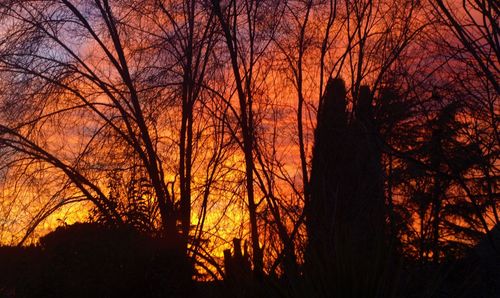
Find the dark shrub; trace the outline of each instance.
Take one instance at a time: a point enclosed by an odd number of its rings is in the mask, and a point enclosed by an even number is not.
[[[27,297],[190,297],[192,267],[184,255],[166,240],[153,238],[138,232],[130,227],[108,227],[98,224],[79,223],[59,228],[40,239],[40,248],[1,248],[0,253],[0,264],[2,268],[0,275],[0,296]]]

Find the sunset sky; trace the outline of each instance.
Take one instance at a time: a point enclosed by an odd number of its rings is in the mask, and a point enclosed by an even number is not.
[[[190,255],[202,262],[222,265],[223,250],[231,248],[233,238],[243,239],[255,254],[255,236],[263,252],[264,272],[282,272],[278,264],[289,236],[300,264],[308,238],[304,217],[310,175],[319,102],[330,77],[345,80],[349,112],[357,103],[361,86],[369,86],[373,96],[372,106],[382,140],[380,164],[384,179],[383,192],[388,209],[387,222],[403,227],[397,234],[407,252],[416,258],[424,248],[417,243],[431,234],[435,205],[425,201],[439,177],[446,177],[439,195],[443,208],[441,233],[436,241],[474,244],[478,235],[498,224],[498,145],[498,77],[498,4],[491,3],[490,15],[472,1],[464,1],[467,15],[461,1],[219,1],[192,1],[2,1],[0,7],[0,243],[4,245],[33,244],[57,227],[86,221],[121,220],[135,224],[152,233],[168,230],[168,220],[187,242]],[[442,110],[454,101],[462,103],[456,120],[464,125],[442,143],[448,154],[473,149],[482,159],[463,169],[453,168],[455,155],[443,158],[448,162],[435,163],[426,152],[436,134],[434,128]],[[395,90],[397,97],[392,103],[383,95],[386,90]],[[251,175],[253,191],[249,196],[248,180]],[[453,211],[466,205],[467,212]],[[188,236],[182,231],[190,223]],[[187,211],[189,222],[182,218]],[[463,225],[464,234],[456,231]],[[140,219],[131,218],[135,211]],[[430,248],[425,254],[432,257]]]

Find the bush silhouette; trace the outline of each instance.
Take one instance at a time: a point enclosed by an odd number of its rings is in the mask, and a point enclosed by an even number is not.
[[[26,253],[29,249],[12,248],[6,255],[13,256],[12,250],[17,251],[17,261],[11,263],[18,276],[14,276],[9,280],[2,278],[6,294],[13,293],[14,297],[189,297],[193,287],[190,279],[192,267],[184,255],[179,254],[165,239],[157,239],[141,233],[129,227],[111,227],[90,223],[78,223],[70,226],[61,227],[41,238],[39,247],[31,248],[32,252]],[[3,268],[2,274],[11,274]],[[37,270],[28,270],[33,267]]]

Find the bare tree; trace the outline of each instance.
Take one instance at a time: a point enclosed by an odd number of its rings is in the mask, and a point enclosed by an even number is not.
[[[496,92],[500,93],[498,81],[500,70],[498,66],[500,59],[499,27],[498,20],[500,9],[496,1],[489,0],[481,1],[473,0],[463,1],[460,3],[450,3],[440,0],[430,2],[438,19],[444,23],[451,31],[467,52],[471,55],[477,66],[478,73],[485,75]]]
[[[36,104],[30,96],[29,92],[41,92],[44,97],[35,97],[44,108],[33,115],[28,115],[13,125],[2,125],[2,144],[30,156],[44,161],[64,172],[79,189],[103,211],[111,214],[115,212],[102,188],[80,169],[85,157],[92,149],[102,133],[112,133],[138,157],[147,174],[159,208],[164,233],[173,239],[177,237],[174,202],[164,180],[165,174],[156,147],[156,141],[151,135],[153,126],[147,113],[147,93],[140,89],[138,69],[132,66],[124,41],[126,30],[122,30],[120,16],[124,11],[113,9],[107,1],[95,3],[85,6],[67,1],[50,1],[42,4],[27,2],[17,3],[2,2],[3,18],[11,20],[13,26],[4,29],[12,33],[3,37],[1,58],[3,74],[17,74],[21,81],[10,81],[10,88],[16,88],[16,84],[25,84],[26,94],[11,94],[12,98],[28,105]],[[86,138],[88,142],[79,156],[72,160],[63,160],[50,147],[42,146],[36,138],[43,130],[43,125],[39,122],[57,115],[65,115],[67,124],[75,117],[79,116],[72,111],[83,111],[88,115],[92,115],[92,127],[96,134]],[[90,55],[78,48],[84,41],[95,53]],[[113,214],[114,221],[120,221],[120,215]],[[85,13],[89,8],[95,13],[90,16]],[[102,59],[97,65],[93,59]],[[76,35],[80,40],[72,40]],[[53,50],[46,51],[47,46]]]

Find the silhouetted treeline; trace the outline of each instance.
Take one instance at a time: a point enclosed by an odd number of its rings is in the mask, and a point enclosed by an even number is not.
[[[372,95],[368,87],[362,87],[352,114],[347,109],[345,83],[340,79],[332,79],[328,81],[319,112],[315,138],[309,200],[306,207],[308,241],[303,267],[295,274],[286,271],[280,276],[259,277],[253,274],[247,243],[234,238],[232,249],[224,250],[224,282],[193,282],[194,268],[192,262],[180,251],[177,243],[171,239],[155,236],[135,225],[114,226],[104,223],[87,223],[61,227],[41,238],[38,247],[3,247],[0,251],[0,289],[2,295],[10,297],[184,297],[193,296],[216,297],[311,297],[440,297],[495,297],[499,292],[500,258],[497,249],[500,240],[498,226],[475,247],[463,250],[460,255],[449,254],[435,239],[429,249],[439,255],[438,248],[444,256],[436,256],[429,262],[410,257],[399,246],[390,224],[392,209],[384,202],[381,152],[384,145],[380,124],[373,110]],[[456,106],[448,106],[432,122],[433,128],[429,143],[418,152],[429,152],[432,163],[436,163],[451,153],[464,157],[460,151],[446,151],[441,147],[446,145],[444,139],[454,134],[450,130]],[[444,180],[437,179],[429,188],[432,195],[437,196],[445,189]],[[456,158],[454,167],[468,167],[466,162]],[[430,225],[436,229],[435,221],[440,218],[435,214]],[[435,202],[431,213],[440,212]],[[433,238],[440,231],[432,230]]]

